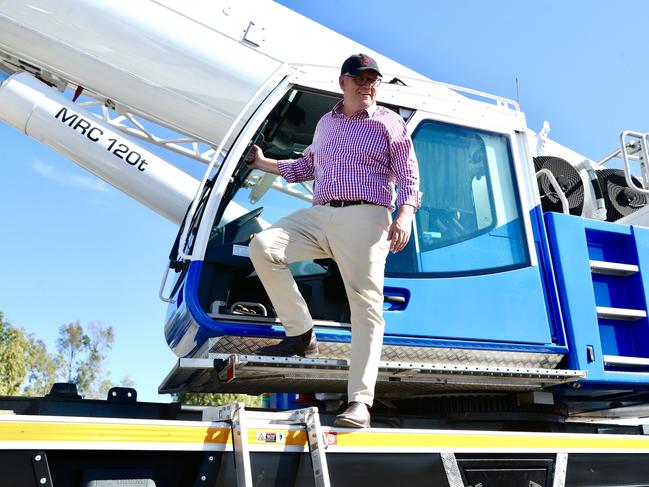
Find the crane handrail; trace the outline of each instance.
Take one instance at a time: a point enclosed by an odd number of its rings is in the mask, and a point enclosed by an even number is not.
[[[563,191],[555,177],[548,169],[540,169],[536,174],[537,181],[541,176],[546,176],[551,184],[555,190],[560,201],[561,201],[563,214],[569,214],[569,203]]]

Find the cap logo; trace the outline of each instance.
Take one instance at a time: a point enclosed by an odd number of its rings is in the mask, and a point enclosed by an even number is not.
[[[370,65],[371,63],[370,59],[366,57],[362,57],[361,64],[365,66]]]

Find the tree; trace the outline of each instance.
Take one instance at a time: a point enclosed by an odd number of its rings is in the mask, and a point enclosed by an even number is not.
[[[188,392],[186,393],[175,394],[175,400],[187,405],[210,406],[217,406],[227,404],[231,404],[235,402],[242,402],[248,407],[261,407],[261,396],[254,396],[243,394],[213,393],[202,393]]]
[[[57,382],[59,374],[63,367],[63,361],[61,356],[49,353],[44,341],[36,338],[33,334],[28,334],[28,338],[30,345],[27,359],[28,369],[27,375],[23,383],[22,394],[30,396],[43,396],[49,392],[53,383]]]
[[[0,395],[19,395],[42,396],[48,393],[55,382],[71,382],[76,384],[80,394],[89,398],[105,398],[109,389],[114,386],[107,373],[103,368],[104,362],[112,348],[114,337],[113,327],[107,327],[99,322],[90,322],[86,331],[79,321],[59,326],[59,336],[56,342],[58,354],[49,353],[45,342],[4,320],[4,315],[0,311]],[[132,379],[127,376],[121,382],[121,386],[130,387],[134,385]]]
[[[4,321],[4,315],[0,311],[0,395],[14,395],[19,393],[21,385],[26,377],[28,369],[29,341],[23,330],[14,327],[8,322]]]
[[[101,322],[90,322],[86,333],[79,321],[59,326],[59,337],[57,341],[57,349],[63,361],[65,374],[64,381],[76,384],[80,394],[87,397],[101,397],[102,390],[107,388],[107,375],[103,369],[103,363],[111,349],[114,341],[113,327],[105,327]]]
[[[27,333],[22,329],[12,326],[9,322],[5,321],[2,312],[0,312],[0,395],[15,395],[19,394],[42,395],[48,392],[53,382],[55,382],[60,363],[57,357],[48,353],[44,342]]]

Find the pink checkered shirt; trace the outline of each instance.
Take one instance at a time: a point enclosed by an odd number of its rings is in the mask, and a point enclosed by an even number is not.
[[[343,114],[341,101],[318,121],[312,143],[299,159],[278,161],[278,168],[283,178],[290,182],[314,180],[313,205],[321,205],[333,200],[363,200],[394,209],[394,185],[398,187],[397,204],[407,204],[419,208],[421,201],[418,166],[411,141],[402,118],[393,111],[381,106],[374,105],[349,117]]]

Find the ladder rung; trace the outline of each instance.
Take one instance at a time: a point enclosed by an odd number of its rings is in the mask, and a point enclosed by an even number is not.
[[[621,365],[630,366],[634,365],[641,366],[649,366],[649,358],[645,358],[622,356],[604,355],[604,361],[605,365]]]
[[[260,421],[270,423],[276,423],[300,425],[305,426],[304,416],[299,415],[300,410],[274,411],[258,411],[246,410],[246,416],[248,420],[255,421]]]
[[[590,260],[591,273],[621,276],[628,276],[639,272],[639,267],[636,265],[602,261]]]
[[[621,308],[619,308],[596,306],[598,318],[603,319],[633,321],[646,318],[648,313],[644,310]]]

